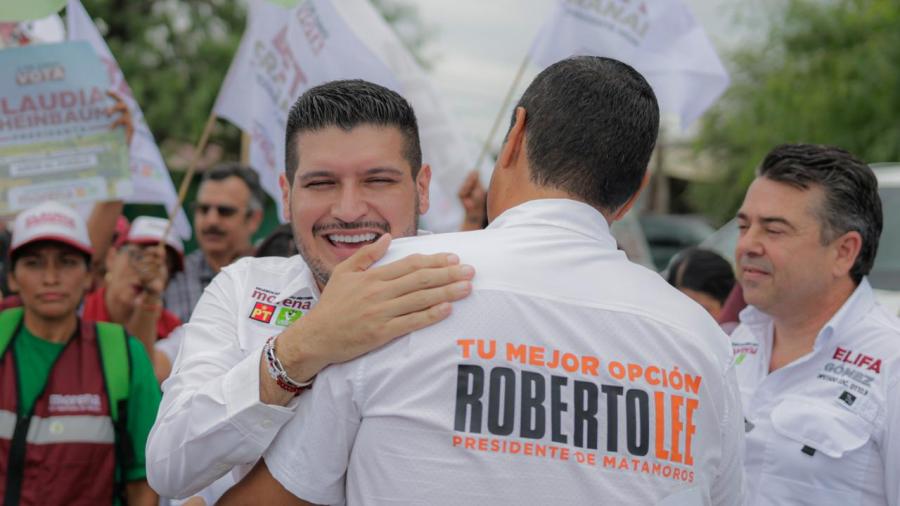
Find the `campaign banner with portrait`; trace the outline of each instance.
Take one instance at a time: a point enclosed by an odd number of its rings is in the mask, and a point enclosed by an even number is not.
[[[90,45],[83,41],[9,48],[0,52],[0,107],[0,215],[10,214],[48,200],[53,200],[72,204],[125,197],[133,192],[125,135],[123,129],[109,129],[112,121],[106,110],[114,103],[107,94],[109,79],[106,70]]]

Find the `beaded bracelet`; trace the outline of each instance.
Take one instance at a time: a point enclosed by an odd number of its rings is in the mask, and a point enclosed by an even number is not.
[[[266,359],[268,372],[270,376],[280,388],[297,396],[304,390],[310,388],[314,381],[315,377],[305,382],[298,382],[290,378],[276,354],[275,349],[275,344],[277,336],[272,336],[267,341],[263,349]]]

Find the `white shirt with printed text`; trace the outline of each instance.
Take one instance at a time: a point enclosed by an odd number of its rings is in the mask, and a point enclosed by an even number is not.
[[[319,293],[311,272],[300,256],[289,257],[244,258],[223,269],[206,289],[184,329],[182,344],[171,376],[162,384],[163,396],[158,416],[149,437],[146,457],[149,484],[162,496],[182,498],[198,493],[234,468],[233,480],[246,474],[297,408],[294,400],[286,407],[263,404],[259,398],[259,370],[262,346],[269,337],[278,333],[314,306]]]
[[[330,367],[320,373],[311,391],[300,397],[296,415],[283,428],[264,457],[271,472],[291,493],[317,504],[467,505],[526,504],[741,504],[743,499],[742,451],[743,424],[728,339],[706,312],[653,272],[629,262],[617,246],[602,215],[587,205],[569,200],[550,199],[527,202],[500,215],[487,230],[394,241],[384,262],[413,253],[453,252],[476,269],[473,295],[455,304],[450,319],[414,332],[354,361]]]
[[[747,433],[745,464],[748,486],[748,504],[755,506],[782,505],[900,506],[900,343],[900,321],[878,306],[868,281],[864,278],[853,294],[817,335],[812,352],[769,374],[769,366],[773,344],[773,323],[770,317],[751,306],[740,313],[741,324],[731,336],[743,402]]]

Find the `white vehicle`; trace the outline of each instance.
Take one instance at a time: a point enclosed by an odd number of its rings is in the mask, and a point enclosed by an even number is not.
[[[877,300],[892,313],[900,316],[900,164],[896,163],[871,164],[879,183],[879,191],[882,203],[884,222],[875,263],[868,279],[873,287]],[[731,220],[700,244],[700,247],[713,250],[733,262],[734,251],[738,236],[737,220]]]

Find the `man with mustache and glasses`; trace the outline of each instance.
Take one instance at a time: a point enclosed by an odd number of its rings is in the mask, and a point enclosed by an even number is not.
[[[883,224],[882,207],[874,172],[862,161],[840,148],[796,143],[777,147],[765,157],[738,213],[740,235],[736,248],[737,276],[749,307],[740,313],[740,323],[731,336],[744,407],[749,504],[756,506],[844,504],[875,506],[900,504],[900,366],[900,324],[876,303],[867,276],[873,265]]]
[[[262,222],[265,196],[257,175],[251,168],[233,163],[216,166],[203,174],[196,200],[192,205],[194,216],[194,225],[199,248],[185,257],[184,270],[176,275],[167,288],[164,298],[166,309],[174,313],[183,321],[187,322],[203,291],[221,269],[241,257],[252,254],[251,238]]]
[[[323,367],[359,356],[397,337],[447,318],[451,303],[468,295],[474,271],[450,254],[415,255],[375,268],[368,268],[385,253],[392,237],[416,235],[418,216],[428,210],[429,165],[423,164],[415,115],[410,105],[399,94],[377,85],[359,80],[330,82],[310,89],[297,100],[288,115],[286,137],[286,170],[280,179],[286,218],[290,220],[300,256],[242,259],[223,269],[206,289],[184,330],[183,343],[171,376],[164,384],[163,402],[148,444],[148,481],[164,497],[187,498],[216,482],[202,497],[209,502],[252,467],[297,408],[297,399]]]

